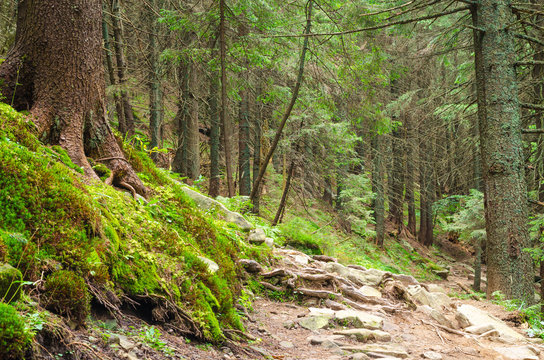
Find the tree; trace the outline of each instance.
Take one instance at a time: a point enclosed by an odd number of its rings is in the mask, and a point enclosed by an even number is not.
[[[515,21],[509,1],[503,0],[484,0],[473,6],[474,43],[476,58],[476,68],[479,115],[479,124],[481,143],[482,169],[485,193],[485,211],[487,238],[488,283],[487,290],[488,296],[498,290],[508,297],[521,299],[530,304],[533,300],[532,277],[532,262],[529,255],[523,250],[529,247],[529,240],[527,222],[527,192],[524,175],[524,163],[521,136],[520,106],[516,75],[514,67],[515,51],[514,34],[504,25]]]
[[[136,193],[145,194],[146,189],[125,157],[107,122],[104,72],[102,58],[102,33],[101,29],[102,13],[101,2],[92,0],[44,0],[40,1],[20,1],[18,5],[16,40],[5,61],[0,66],[0,92],[11,101],[17,110],[28,110],[36,125],[40,137],[52,144],[58,144],[66,150],[73,162],[83,168],[87,176],[98,179],[87,159],[87,155],[105,163],[112,171],[112,183]]]

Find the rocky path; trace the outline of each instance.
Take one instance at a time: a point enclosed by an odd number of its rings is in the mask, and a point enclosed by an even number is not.
[[[297,251],[276,249],[275,254],[281,258],[274,269],[264,269],[251,262],[245,262],[246,269],[267,288],[279,290],[290,288],[302,295],[302,303],[276,302],[263,298],[256,298],[247,326],[249,333],[257,339],[250,345],[253,350],[271,359],[337,360],[366,359],[544,359],[544,347],[538,339],[531,339],[525,336],[523,330],[501,320],[516,317],[499,306],[487,302],[472,300],[462,300],[446,295],[452,290],[462,293],[462,287],[468,285],[466,268],[460,265],[452,269],[451,279],[437,284],[420,284],[411,276],[395,275],[377,270],[343,266],[326,257],[311,258]],[[228,351],[221,356],[225,359],[240,358]]]

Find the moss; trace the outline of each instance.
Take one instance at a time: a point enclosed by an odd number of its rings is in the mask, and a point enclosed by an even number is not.
[[[8,360],[22,358],[26,349],[32,341],[32,335],[26,330],[23,318],[22,318],[12,306],[4,303],[0,303],[0,358]]]
[[[22,279],[22,275],[20,271],[8,264],[2,264],[0,267],[0,301],[4,302],[9,303],[16,301],[20,298],[21,292]]]
[[[71,271],[65,270],[60,270],[48,276],[45,282],[45,291],[42,300],[45,308],[76,322],[81,325],[85,320],[90,310],[90,297],[84,279]]]
[[[111,174],[111,171],[106,165],[99,163],[92,166],[92,167],[95,172],[102,181],[104,181],[109,178]]]

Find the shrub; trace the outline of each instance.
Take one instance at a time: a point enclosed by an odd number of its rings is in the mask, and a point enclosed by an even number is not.
[[[45,308],[76,322],[81,325],[89,313],[90,307],[90,299],[84,279],[71,271],[61,270],[52,274],[46,279],[45,286],[45,291],[43,299]]]
[[[32,336],[25,328],[23,319],[21,317],[13,307],[4,303],[0,303],[0,359],[16,359],[21,358],[24,354],[25,350],[32,340]]]

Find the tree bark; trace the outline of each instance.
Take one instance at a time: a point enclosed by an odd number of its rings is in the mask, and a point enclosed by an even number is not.
[[[158,21],[155,15],[156,11],[158,11],[157,0],[150,0],[147,19],[149,47],[148,57],[149,69],[149,98],[150,118],[149,122],[150,134],[150,141],[148,147],[150,151],[161,146],[161,124],[162,102],[161,85],[159,59],[158,29]],[[154,153],[152,151],[152,157],[155,159]]]
[[[126,80],[125,76],[126,68],[126,62],[124,52],[124,40],[121,16],[121,10],[119,0],[111,0],[112,20],[112,24],[114,32],[114,43],[117,68],[117,72],[120,89],[120,95],[123,108],[122,114],[124,119],[119,120],[119,130],[123,136],[133,136],[135,132],[135,128],[133,111],[128,94],[126,90]]]
[[[393,131],[392,136],[391,152],[393,159],[390,183],[391,189],[389,192],[389,206],[390,218],[400,234],[403,224],[403,204],[404,182],[404,173],[403,169],[404,161],[403,140],[401,136],[402,128],[398,128]]]
[[[520,107],[514,63],[516,56],[513,33],[503,25],[514,21],[510,2],[506,0],[481,0],[474,8],[472,15],[477,28],[483,29],[484,35],[475,34],[475,52],[481,54],[481,63],[476,62],[479,105],[485,109],[485,120],[480,125],[483,173],[485,188],[485,207],[487,239],[487,296],[499,290],[509,298],[521,299],[530,305],[533,301],[532,276],[533,270],[530,255],[523,250],[529,247],[529,241],[527,221],[527,191],[524,176],[524,161],[522,152]]]
[[[372,176],[373,192],[375,193],[375,197],[373,201],[373,211],[376,227],[375,226],[376,236],[376,241],[378,246],[383,247],[385,232],[385,221],[384,198],[384,190],[385,170],[383,164],[383,135],[375,134],[372,140],[373,152],[372,150],[373,160]]]
[[[261,153],[262,149],[261,144],[262,139],[263,109],[263,104],[261,98],[263,92],[261,79],[258,79],[257,82],[255,102],[255,113],[253,117],[254,140],[253,149],[253,179],[254,183],[260,171],[261,161]],[[255,196],[253,201],[253,205],[252,212],[259,215],[260,199],[260,190]]]
[[[415,168],[414,164],[416,156],[416,147],[415,143],[416,139],[414,132],[414,120],[411,114],[406,117],[406,135],[405,139],[406,143],[406,175],[405,173],[406,189],[405,199],[408,209],[407,229],[412,235],[416,236],[416,223],[415,200],[414,192],[415,176]]]
[[[128,162],[124,159],[124,155],[108,124],[105,103],[105,84],[102,53],[102,34],[101,30],[102,12],[101,2],[92,0],[51,0],[33,1],[25,0],[18,3],[16,42],[5,60],[0,66],[0,79],[4,80],[0,89],[3,94],[12,94],[14,107],[18,110],[29,110],[42,139],[52,144],[58,144],[66,150],[74,163],[82,167],[88,176],[98,179],[88,161],[87,156],[103,161],[114,173],[114,184],[145,195],[146,189]]]
[[[209,115],[211,120],[210,137],[210,169],[209,192],[210,197],[216,197],[219,195],[220,187],[220,130],[221,124],[218,107],[218,92],[219,82],[214,73],[211,76],[209,95]]]

